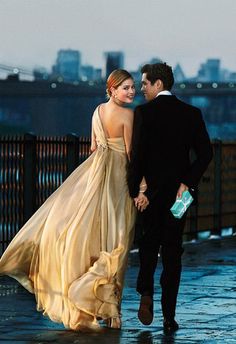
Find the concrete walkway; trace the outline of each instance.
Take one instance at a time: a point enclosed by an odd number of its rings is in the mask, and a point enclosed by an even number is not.
[[[137,319],[137,311],[139,304],[139,297],[135,291],[135,284],[138,268],[137,252],[131,253],[127,274],[122,307],[123,325],[122,330],[106,330],[100,334],[84,334],[64,329],[62,325],[53,323],[35,310],[35,304],[34,297],[26,291],[15,281],[7,277],[0,277],[0,343],[36,344],[47,343],[70,343],[87,344],[91,343],[104,344],[126,344],[137,343],[141,344],[172,343],[190,344],[194,343],[219,344],[236,343],[236,236],[226,238],[186,244],[183,260],[183,270],[176,318],[180,325],[180,329],[172,336],[163,335],[162,318],[160,307],[160,288],[159,283],[160,265],[156,273],[155,308],[155,317],[152,325],[144,327]]]

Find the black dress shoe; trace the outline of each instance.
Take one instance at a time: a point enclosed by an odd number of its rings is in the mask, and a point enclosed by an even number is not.
[[[172,333],[178,330],[179,328],[179,326],[177,322],[173,319],[167,319],[165,318],[163,322],[164,332],[167,333]]]
[[[143,295],[142,297],[141,295],[140,305],[138,313],[138,317],[141,322],[145,325],[149,325],[152,323],[153,319],[153,299],[152,297],[147,295]]]

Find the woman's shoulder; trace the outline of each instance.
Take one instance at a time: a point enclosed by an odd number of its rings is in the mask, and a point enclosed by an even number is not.
[[[97,116],[97,114],[100,118],[102,117],[101,114],[103,115],[104,109],[104,107],[106,103],[102,103],[98,104],[94,110],[92,117],[93,118]]]
[[[133,120],[134,114],[133,110],[129,108],[124,108],[122,112],[123,117],[124,121],[129,121],[129,122]]]
[[[99,110],[103,110],[103,109],[106,104],[107,103],[101,103],[97,105],[94,111],[94,112],[98,111],[99,113]]]
[[[134,113],[134,111],[132,109],[128,108],[123,108],[122,111],[122,113],[126,116],[132,117]]]

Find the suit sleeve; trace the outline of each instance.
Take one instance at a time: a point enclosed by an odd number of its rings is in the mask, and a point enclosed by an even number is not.
[[[182,182],[188,186],[195,188],[198,184],[208,165],[212,159],[213,155],[213,152],[209,136],[207,132],[205,124],[200,110],[195,113],[195,120],[192,125],[193,125],[192,147],[196,155],[196,159],[192,164],[187,174],[183,177]]]
[[[129,163],[127,177],[130,196],[133,198],[137,196],[139,192],[139,186],[143,176],[144,176],[144,170],[143,166],[144,162],[144,142],[145,140],[144,135],[143,124],[142,113],[139,108],[136,108],[134,112],[134,117],[132,137],[131,148],[130,161]]]

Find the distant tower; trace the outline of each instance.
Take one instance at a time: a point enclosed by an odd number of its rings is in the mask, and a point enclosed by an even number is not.
[[[92,81],[94,80],[94,76],[95,72],[94,67],[90,65],[83,65],[81,68],[81,80],[84,81]]]
[[[70,82],[78,80],[80,78],[81,56],[80,52],[75,50],[67,49],[69,50],[60,50],[57,55],[56,65],[54,66],[53,67],[53,75],[59,76],[63,78],[64,81],[66,81]]]
[[[208,59],[206,63],[207,72],[209,79],[209,81],[219,81],[220,79],[220,59]]]
[[[100,68],[94,68],[93,66],[89,65],[83,65],[85,66],[81,66],[81,80],[84,81],[101,81],[102,79],[102,69]]]
[[[164,62],[158,57],[155,57],[151,59],[149,63],[151,64],[162,63]]]
[[[95,68],[94,79],[94,80],[101,81],[102,77],[102,69],[100,68]]]
[[[200,68],[198,72],[198,77],[196,78],[200,81],[207,82],[214,82],[220,81],[220,72],[221,74],[220,67],[220,59],[209,59],[206,61],[207,62],[200,65]]]
[[[106,63],[106,79],[112,71],[116,69],[120,69],[124,68],[124,53],[122,52],[107,52],[105,53]]]
[[[34,68],[33,72],[35,80],[48,80],[49,78],[49,74],[47,70],[45,69],[47,68],[41,67],[37,67],[35,68]]]
[[[180,64],[177,64],[173,71],[174,75],[175,82],[182,82],[186,80],[186,78],[182,68]]]

